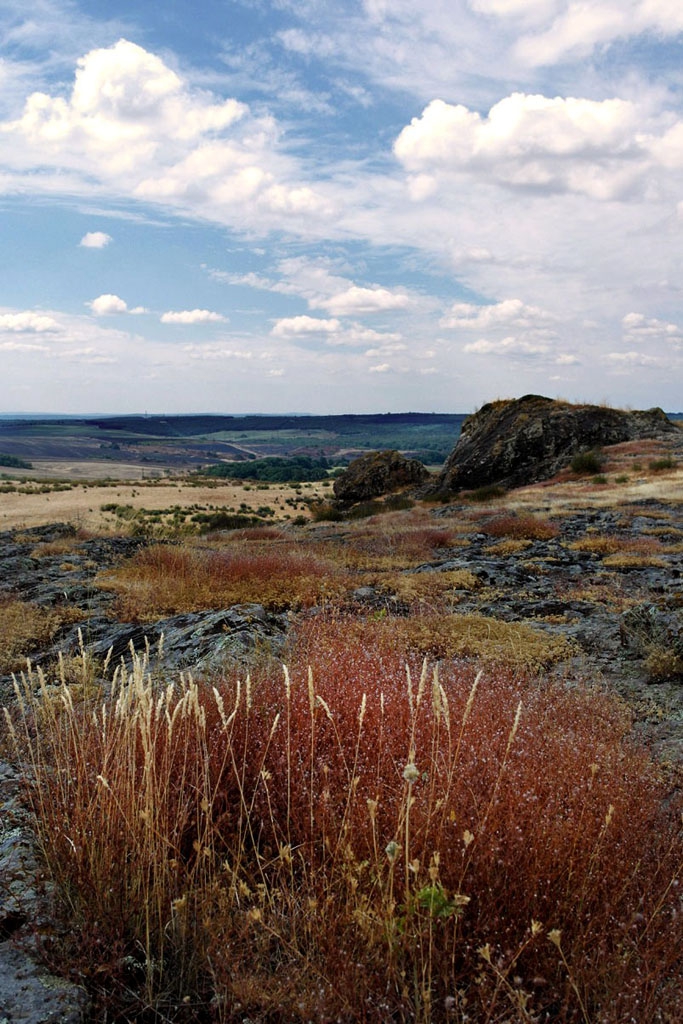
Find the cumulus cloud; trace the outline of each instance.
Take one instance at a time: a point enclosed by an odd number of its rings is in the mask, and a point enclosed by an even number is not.
[[[295,216],[330,213],[330,203],[307,183],[298,179],[299,163],[278,150],[278,127],[270,116],[254,117],[246,105],[233,98],[218,100],[203,90],[192,88],[157,55],[123,38],[111,47],[91,50],[79,60],[71,93],[67,96],[36,92],[27,97],[21,117],[0,125],[9,144],[8,169],[18,176],[33,170],[32,189],[50,191],[67,187],[83,192],[111,189],[116,193],[191,210],[221,222],[287,222]]]
[[[0,331],[7,331],[15,333],[46,333],[57,332],[61,330],[59,323],[52,317],[30,311],[0,313]]]
[[[99,249],[106,247],[112,240],[112,238],[109,234],[98,231],[86,233],[81,239],[79,244],[81,247]]]
[[[192,310],[176,311],[167,311],[161,315],[160,321],[165,324],[176,324],[189,325],[203,323],[225,322],[226,318],[221,314],[204,309],[197,308]]]
[[[128,312],[128,306],[126,302],[117,295],[109,293],[105,293],[90,302],[89,305],[93,313],[98,316],[110,315]]]
[[[391,365],[388,363],[383,363],[368,367],[368,372],[373,373],[388,373],[391,369]]]
[[[548,344],[541,341],[535,341],[514,336],[509,336],[499,340],[482,339],[466,344],[463,348],[463,352],[475,354],[496,354],[501,355],[512,354],[538,355],[547,353],[549,349]]]
[[[594,199],[610,199],[627,194],[644,173],[653,156],[656,141],[643,133],[643,116],[632,101],[616,98],[598,101],[571,97],[565,98],[515,93],[494,104],[486,117],[464,106],[434,100],[401,131],[394,144],[394,153],[406,170],[417,175],[431,172],[435,174],[464,173],[488,174],[491,179],[506,186],[548,192],[566,192],[586,195]]]
[[[332,315],[339,316],[358,315],[364,313],[384,312],[389,310],[404,309],[412,304],[412,300],[406,294],[379,287],[368,288],[352,285],[344,291],[328,298],[312,300],[311,305],[328,310]]]
[[[495,304],[479,305],[467,303],[454,303],[448,315],[440,320],[441,327],[475,330],[486,330],[494,326],[511,325],[522,327],[538,327],[552,321],[552,316],[538,307],[527,305],[518,299],[507,299]]]
[[[622,321],[625,337],[633,339],[645,339],[674,342],[680,342],[683,338],[683,332],[677,324],[661,320],[657,318],[649,318],[639,313],[631,312],[623,317]]]
[[[341,330],[341,323],[337,318],[327,319],[316,318],[305,315],[301,315],[289,318],[283,318],[277,321],[270,333],[276,337],[284,337],[314,335],[318,334],[331,335]]]

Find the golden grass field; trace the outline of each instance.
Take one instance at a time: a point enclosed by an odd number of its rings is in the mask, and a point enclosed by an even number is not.
[[[53,490],[47,493],[18,491],[0,494],[0,530],[38,526],[54,522],[70,522],[81,528],[97,532],[115,530],[116,521],[112,514],[102,511],[101,506],[108,504],[130,505],[135,509],[168,509],[178,506],[185,508],[192,506],[239,509],[242,503],[256,508],[261,505],[272,506],[278,519],[309,513],[299,500],[301,496],[311,497],[325,494],[331,488],[324,488],[321,483],[303,484],[299,492],[291,484],[270,484],[266,490],[263,486],[226,482],[196,486],[186,476],[171,480],[157,481],[75,482],[70,490]],[[287,501],[298,503],[295,510]]]

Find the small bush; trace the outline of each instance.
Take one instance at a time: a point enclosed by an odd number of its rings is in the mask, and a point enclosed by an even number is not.
[[[604,457],[601,451],[596,449],[591,450],[578,453],[572,458],[570,466],[573,473],[584,476],[589,475],[599,474],[603,468],[604,462]]]
[[[343,514],[337,505],[328,501],[315,501],[310,503],[309,507],[313,521],[318,522],[337,522],[343,519]]]
[[[481,526],[481,531],[493,537],[535,540],[547,540],[558,536],[560,530],[556,524],[529,514],[517,514],[510,513],[494,517]]]
[[[676,462],[671,456],[667,456],[655,460],[651,460],[648,464],[649,471],[657,473],[677,468],[676,467]]]
[[[549,683],[539,686],[497,669],[475,679],[473,670],[450,663],[430,672],[400,649],[361,644],[338,624],[321,622],[299,638],[290,676],[265,675],[247,684],[231,677],[203,687],[186,680],[159,692],[139,661],[130,677],[118,675],[100,708],[73,702],[68,686],[52,697],[39,677],[24,679],[21,712],[10,726],[18,758],[33,765],[27,794],[34,811],[47,867],[58,888],[60,920],[51,940],[51,959],[90,987],[98,1020],[265,1021],[470,1022],[583,1022],[657,1024],[683,1015],[683,938],[678,887],[683,851],[676,799],[670,800],[655,768],[627,739],[630,723],[621,705],[604,696]]]
[[[483,503],[503,498],[507,492],[505,488],[499,485],[489,484],[463,493],[462,496],[465,500],[475,503]]]

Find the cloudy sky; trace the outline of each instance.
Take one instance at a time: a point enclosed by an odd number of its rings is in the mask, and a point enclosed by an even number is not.
[[[677,0],[84,0],[0,0],[0,412],[268,412],[471,411],[484,401],[530,392],[637,407],[683,409],[683,2]]]

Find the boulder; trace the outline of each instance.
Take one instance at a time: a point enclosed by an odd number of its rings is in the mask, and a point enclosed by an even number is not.
[[[378,452],[370,452],[352,461],[347,469],[334,481],[334,493],[337,500],[346,503],[353,503],[368,500],[406,488],[419,486],[425,483],[430,474],[424,465],[416,459],[407,458],[395,449]]]
[[[508,488],[526,485],[552,477],[580,452],[642,438],[651,438],[680,430],[659,408],[642,411],[627,411],[596,405],[572,404],[536,395],[528,395],[519,399],[494,401],[485,405],[463,423],[462,432],[440,475],[424,493],[446,495],[463,490],[498,485]]]

